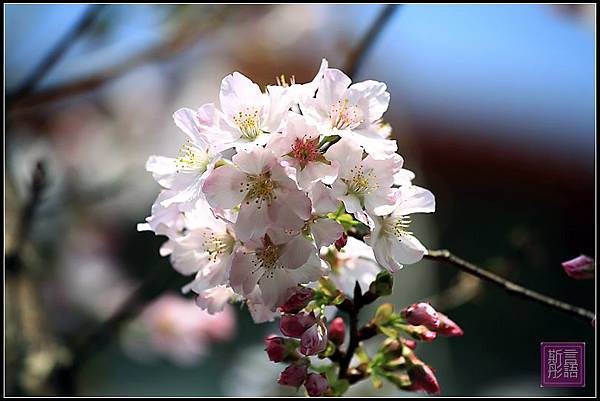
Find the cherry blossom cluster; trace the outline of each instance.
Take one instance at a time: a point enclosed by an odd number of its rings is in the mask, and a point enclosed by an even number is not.
[[[317,74],[309,83],[286,82],[283,77],[264,91],[244,75],[235,72],[222,80],[218,104],[206,104],[195,110],[183,108],[174,113],[174,121],[187,137],[177,157],[151,156],[145,166],[162,188],[152,208],[151,216],[138,228],[169,237],[159,252],[169,257],[177,272],[194,277],[183,291],[197,293],[197,305],[213,313],[222,310],[228,301],[244,301],[257,323],[279,316],[281,306],[298,287],[315,287],[323,277],[328,277],[347,295],[357,280],[362,287],[367,287],[381,268],[393,272],[422,258],[427,250],[409,230],[410,214],[434,212],[435,198],[428,190],[412,184],[415,174],[405,169],[395,141],[388,139],[392,129],[381,120],[391,99],[385,84],[371,80],[355,83],[340,70],[331,68],[324,59]],[[346,236],[357,227],[369,232],[362,242]]]

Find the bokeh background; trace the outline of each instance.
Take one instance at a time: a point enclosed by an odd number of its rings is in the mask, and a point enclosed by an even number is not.
[[[294,75],[299,83],[311,80],[324,56],[332,66],[342,68],[348,55],[384,6],[378,5],[106,5],[95,11],[91,5],[5,5],[5,214],[5,256],[15,249],[21,212],[28,197],[32,173],[38,160],[42,160],[49,180],[25,243],[20,248],[26,279],[5,275],[5,369],[7,394],[61,392],[61,387],[40,385],[66,345],[77,344],[117,310],[147,277],[154,277],[153,285],[137,291],[144,304],[167,292],[177,295],[185,279],[177,276],[157,251],[163,239],[135,228],[147,216],[159,188],[143,167],[149,154],[174,155],[184,139],[170,118],[175,110],[217,100],[221,78],[237,69],[261,85],[272,84],[278,74]],[[393,98],[385,119],[391,123],[407,168],[417,172],[417,184],[430,188],[437,195],[437,213],[414,217],[414,230],[429,248],[442,247],[528,287],[594,311],[596,281],[574,281],[565,275],[559,263],[583,253],[595,257],[595,6],[509,5],[404,5],[397,10],[371,48],[354,80],[373,79],[386,82]],[[511,296],[442,264],[424,261],[398,272],[392,302],[399,307],[425,299],[460,323],[466,335],[420,346],[419,355],[435,368],[444,396],[536,396],[595,395],[595,329],[583,322]],[[247,311],[232,306],[230,320],[216,335],[202,334],[202,348],[187,362],[161,351],[149,330],[170,329],[147,324],[144,312],[94,345],[65,388],[78,395],[187,395],[196,396],[303,395],[274,383],[281,366],[268,362],[261,339],[277,330],[276,324],[254,325]],[[539,388],[539,344],[543,341],[585,341],[587,346],[586,387],[573,389]],[[33,89],[23,91],[23,85],[61,40],[92,12],[93,18]],[[351,395],[410,395],[387,385],[377,392],[368,381],[353,388]],[[194,310],[174,307],[167,315],[194,320]],[[27,341],[34,344],[35,355],[29,355]],[[22,325],[33,318],[33,329]]]

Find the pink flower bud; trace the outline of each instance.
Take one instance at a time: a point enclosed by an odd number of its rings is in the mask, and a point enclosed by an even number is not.
[[[290,337],[300,338],[305,331],[316,323],[316,319],[312,311],[310,314],[303,312],[293,315],[285,315],[281,316],[280,323],[280,329],[283,334]]]
[[[404,310],[402,314],[407,320],[410,324],[416,326],[423,325],[432,330],[437,329],[440,323],[436,310],[429,304],[424,302],[420,302],[412,305]]]
[[[285,303],[280,308],[282,312],[287,313],[296,313],[308,305],[308,304],[312,298],[314,293],[312,289],[304,287],[297,287],[292,294]]]
[[[265,339],[266,348],[265,349],[268,355],[269,359],[274,362],[281,362],[287,359],[294,359],[298,357],[297,353],[294,351],[297,346],[297,340],[293,340],[271,335]]]
[[[445,315],[438,312],[438,315],[440,320],[440,324],[437,332],[442,335],[451,337],[454,336],[462,336],[464,333],[462,329],[454,322]]]
[[[331,322],[328,333],[328,337],[334,344],[339,345],[343,344],[345,336],[345,332],[346,328],[344,320],[340,317],[337,317]]]
[[[292,364],[282,371],[279,377],[278,382],[280,384],[294,387],[299,388],[305,380],[307,375],[307,371],[309,363],[306,359],[304,359],[296,363]]]
[[[400,339],[402,343],[403,344],[412,350],[416,349],[417,345],[417,342],[415,341],[403,338],[400,338]]]
[[[321,396],[324,392],[328,390],[329,384],[326,378],[325,374],[310,373],[306,380],[305,385],[308,395],[312,397],[316,397]]]
[[[411,389],[417,391],[425,391],[430,394],[435,394],[440,392],[440,388],[436,378],[432,370],[429,366],[422,364],[416,364],[411,367],[408,371],[409,376],[411,381]]]
[[[595,260],[585,255],[581,255],[571,260],[563,262],[562,265],[564,270],[569,277],[580,280],[583,279],[593,279],[595,276]]]
[[[334,244],[337,250],[341,250],[347,243],[347,241],[348,237],[346,233],[342,233],[342,236],[336,240]]]
[[[302,334],[300,344],[300,352],[306,356],[318,354],[326,349],[328,341],[326,328],[324,324],[318,323],[310,327]]]

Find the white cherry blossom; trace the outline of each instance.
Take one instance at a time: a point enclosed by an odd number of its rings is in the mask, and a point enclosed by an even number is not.
[[[394,272],[402,268],[404,264],[412,264],[421,260],[427,250],[415,236],[409,231],[410,219],[409,215],[415,213],[431,213],[435,211],[435,199],[433,194],[426,189],[414,185],[399,187],[398,196],[393,212],[386,216],[373,216],[374,228],[369,236],[365,237],[365,242],[373,248],[374,254],[378,263],[390,271]]]

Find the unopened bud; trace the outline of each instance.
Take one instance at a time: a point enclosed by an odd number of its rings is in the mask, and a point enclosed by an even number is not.
[[[438,312],[440,323],[439,327],[437,330],[438,333],[442,335],[451,337],[454,336],[462,336],[464,333],[462,329],[454,322],[445,315]]]
[[[420,325],[422,326],[403,325],[401,329],[411,336],[414,339],[423,341],[430,342],[434,341],[437,337],[437,333],[428,329],[427,327]]]
[[[286,302],[280,307],[280,310],[285,313],[296,313],[307,306],[312,299],[314,293],[312,289],[304,287],[297,287],[293,292]]]
[[[393,282],[393,277],[390,273],[386,271],[381,271],[383,272],[378,273],[374,282],[371,283],[369,287],[369,292],[370,292],[378,296],[386,296],[392,294]]]
[[[328,390],[329,384],[325,375],[325,374],[310,373],[308,376],[305,383],[305,387],[307,392],[309,396],[314,397],[321,396],[324,392]]]
[[[305,359],[304,359],[292,364],[282,371],[279,376],[278,383],[282,385],[293,386],[291,387],[299,388],[303,384],[306,379],[307,375],[308,366],[310,362]]]
[[[581,255],[571,260],[563,262],[562,265],[564,270],[569,277],[580,280],[583,279],[593,279],[595,276],[595,260],[585,255]]]
[[[422,325],[432,330],[434,330],[438,328],[440,324],[438,314],[434,308],[430,304],[423,302],[413,304],[402,312],[402,316],[407,319],[410,324],[417,326]]]
[[[269,359],[273,362],[281,362],[286,360],[293,359],[297,358],[298,356],[295,351],[295,348],[297,348],[298,344],[297,340],[288,339],[272,335],[265,339],[266,348],[265,349],[268,355]]]
[[[300,344],[300,352],[306,356],[318,354],[326,349],[328,341],[327,332],[325,325],[320,323],[317,323],[310,327],[302,334]]]
[[[345,332],[346,328],[344,320],[340,317],[337,317],[331,322],[328,333],[328,337],[334,344],[339,345],[343,344],[345,336]]]
[[[440,392],[440,388],[436,378],[432,370],[429,366],[422,364],[418,364],[412,366],[408,371],[409,376],[411,381],[411,389],[417,391],[425,391],[430,394],[435,394]]]
[[[337,250],[341,250],[347,243],[347,241],[348,237],[346,233],[342,233],[342,235],[336,240],[334,244]]]
[[[313,313],[308,313],[303,312],[293,315],[285,315],[281,316],[280,323],[280,329],[283,334],[290,337],[300,338],[305,331],[316,323],[316,319]]]

